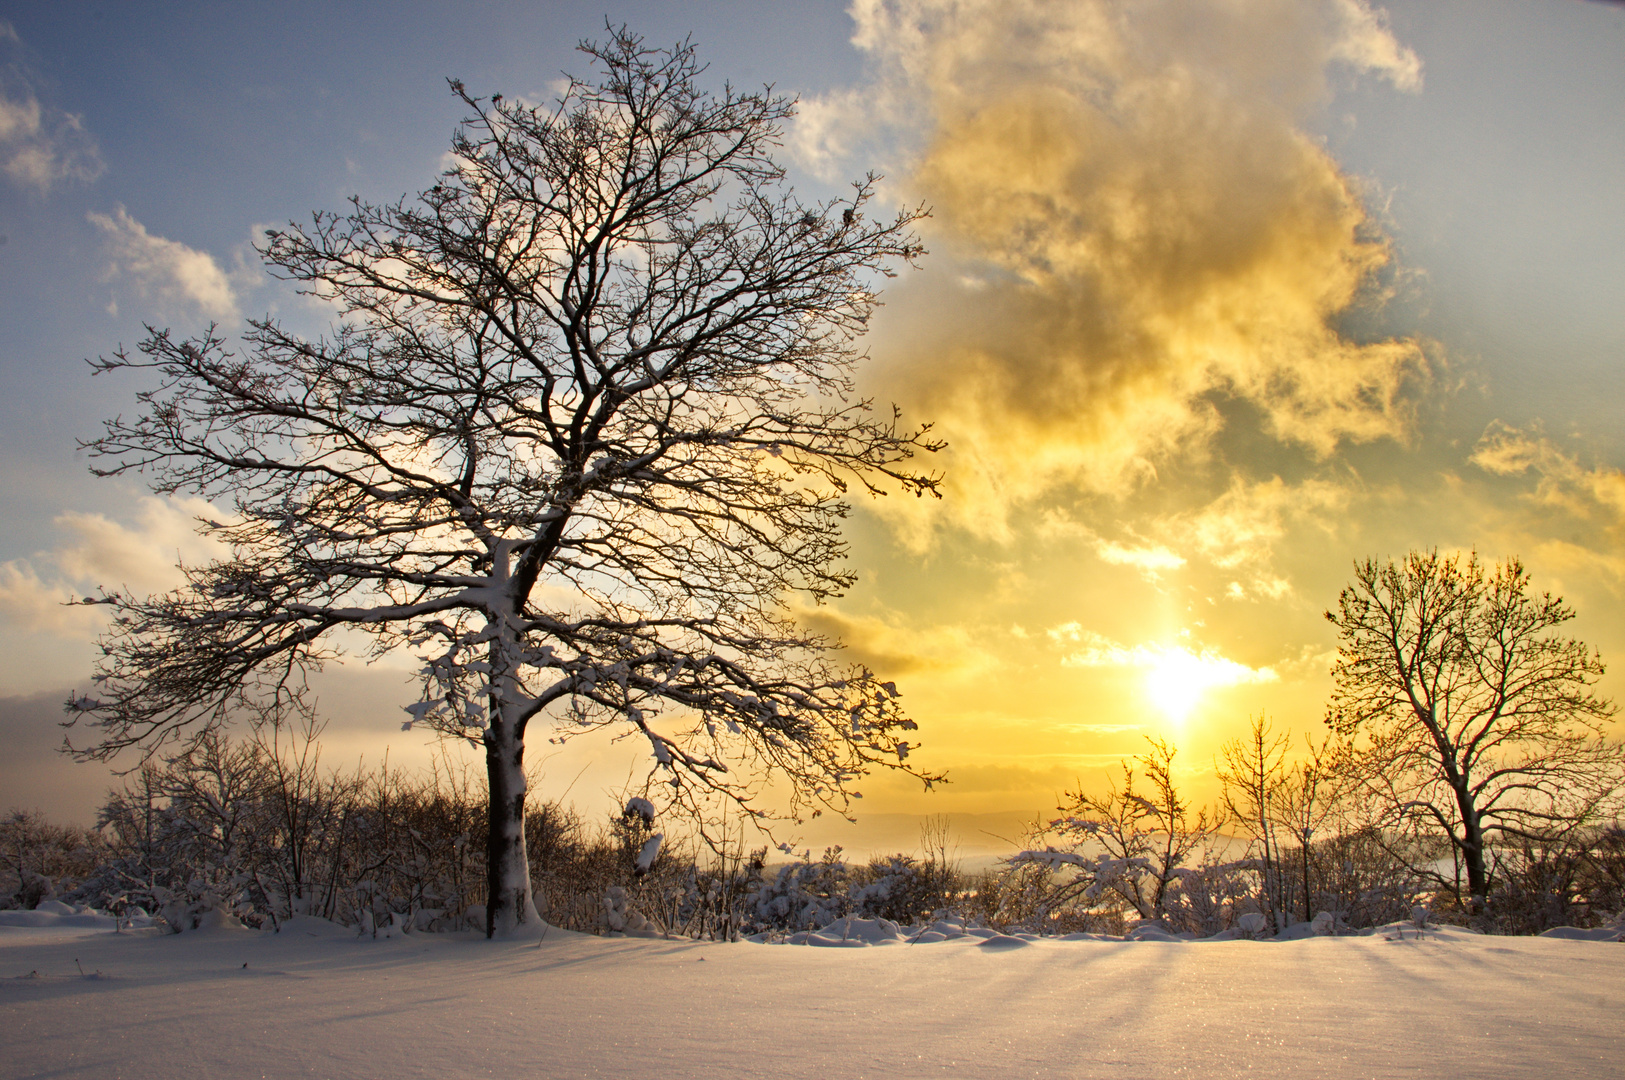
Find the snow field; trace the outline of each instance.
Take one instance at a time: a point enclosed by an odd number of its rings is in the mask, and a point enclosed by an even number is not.
[[[277,934],[223,928],[174,936],[148,930],[120,933],[63,916],[54,925],[0,926],[0,1075],[6,1078],[463,1077],[989,1077],[1618,1077],[1625,1072],[1625,951],[1618,943],[1554,938],[1490,938],[1449,930],[1262,943],[1067,940],[943,933],[917,943],[861,920],[821,936],[872,939],[864,949],[599,938],[552,930],[542,942],[488,942],[469,933],[373,940],[319,920],[297,919]]]

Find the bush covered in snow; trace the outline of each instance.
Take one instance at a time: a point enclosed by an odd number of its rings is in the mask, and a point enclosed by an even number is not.
[[[36,812],[13,810],[0,819],[0,909],[12,908],[35,909],[41,902],[53,899],[60,892],[71,891],[108,856],[107,844],[99,831],[52,824]]]
[[[955,866],[934,853],[919,857],[902,854],[875,857],[864,865],[849,865],[840,858],[841,848],[832,846],[816,861],[806,852],[793,861],[766,869],[750,898],[751,929],[755,932],[788,932],[819,929],[847,917],[910,924],[963,904],[967,897],[966,882]]]

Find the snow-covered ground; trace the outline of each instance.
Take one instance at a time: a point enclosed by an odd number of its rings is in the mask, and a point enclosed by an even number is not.
[[[297,920],[278,934],[219,928],[170,937],[151,930],[115,933],[105,917],[7,914],[36,926],[0,925],[0,1075],[6,1078],[467,1077],[999,1077],[1621,1077],[1625,1072],[1625,944],[1555,938],[1488,938],[1449,930],[1273,942],[1071,941],[936,935],[864,948],[595,938],[553,930],[541,942],[488,942],[472,935],[414,935],[377,941],[316,920]],[[869,925],[844,927],[847,945],[891,936]]]

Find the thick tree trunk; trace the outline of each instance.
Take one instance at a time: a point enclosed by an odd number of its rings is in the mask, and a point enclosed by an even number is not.
[[[1469,914],[1475,916],[1484,914],[1488,890],[1487,863],[1482,829],[1476,812],[1469,800],[1463,800],[1464,834],[1461,846],[1468,882],[1469,897],[1467,905]]]
[[[489,797],[488,814],[486,936],[508,936],[541,928],[541,920],[533,899],[524,834],[526,791],[522,740],[495,708],[485,740]]]

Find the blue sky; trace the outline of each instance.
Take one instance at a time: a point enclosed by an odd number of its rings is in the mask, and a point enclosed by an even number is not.
[[[1625,644],[1625,425],[1625,7],[1582,0],[1254,0],[1238,4],[1091,3],[1137,51],[1132,65],[1042,4],[835,3],[358,5],[94,4],[68,1],[0,9],[0,651],[0,728],[20,751],[0,767],[0,804],[38,804],[82,819],[107,777],[49,756],[57,702],[89,672],[94,626],[55,602],[100,580],[159,586],[175,557],[207,557],[187,535],[187,507],[146,501],[137,481],[92,479],[75,444],[133,401],[134,384],[91,378],[82,360],[140,340],[143,322],[185,330],[267,314],[319,333],[323,312],[263,276],[251,245],[257,230],[362,198],[388,201],[430,185],[459,114],[444,79],[458,76],[476,92],[544,99],[562,70],[586,73],[574,44],[622,21],[656,44],[693,35],[717,82],[770,83],[809,104],[784,152],[795,184],[816,191],[875,166],[892,177],[891,195],[936,205],[926,270],[897,284],[876,327],[869,384],[949,434],[950,501],[929,520],[865,510],[852,527],[859,589],[835,608],[808,614],[910,692],[932,764],[964,779],[938,806],[883,781],[874,807],[909,812],[1040,808],[1058,784],[1132,749],[1151,730],[1133,664],[1212,663],[1175,728],[1197,762],[1249,711],[1264,706],[1306,731],[1317,722],[1330,640],[1319,619],[1355,557],[1436,545],[1525,557],[1541,586],[1562,589],[1582,610],[1575,632],[1614,654]],[[1284,210],[1244,179],[1285,165],[1321,170],[1324,191],[1356,193],[1359,230],[1386,245],[1373,273],[1388,299],[1309,297],[1309,323],[1275,337],[1242,335],[1231,361],[1112,354],[1128,383],[1055,345],[1008,313],[1049,299],[1071,319],[1130,317],[1161,294],[1080,263],[1066,279],[998,295],[1000,277],[1100,249],[1101,227],[1084,218],[1037,219],[1052,248],[1016,250],[1000,232],[1017,197],[1047,208],[1096,206],[1086,173],[1153,197],[1157,153],[1219,202],[1192,230],[1245,220],[1280,229]],[[1179,107],[1207,108],[1248,134],[1223,137],[1186,116],[1170,127],[1108,112],[1123,145],[1109,156],[1067,128],[1031,162],[990,170],[984,157],[1015,154],[987,117],[1054,98],[1076,113],[1084,81],[1151,95],[1173,71],[1206,88]],[[1279,399],[1269,387],[1384,359],[1421,365],[1388,412]],[[380,753],[396,727],[398,672],[339,677],[327,692],[344,752]],[[1087,166],[1040,191],[1056,144]],[[942,328],[999,341],[959,361]],[[1180,240],[1221,267],[1229,240],[1200,235]],[[1261,278],[1222,281],[1213,294],[1257,299]],[[1204,161],[1256,155],[1203,187]],[[1094,389],[1074,400],[1023,380],[1069,381]],[[1131,249],[1131,273],[1170,271]],[[1067,307],[1091,288],[1105,297],[1086,310]]]

